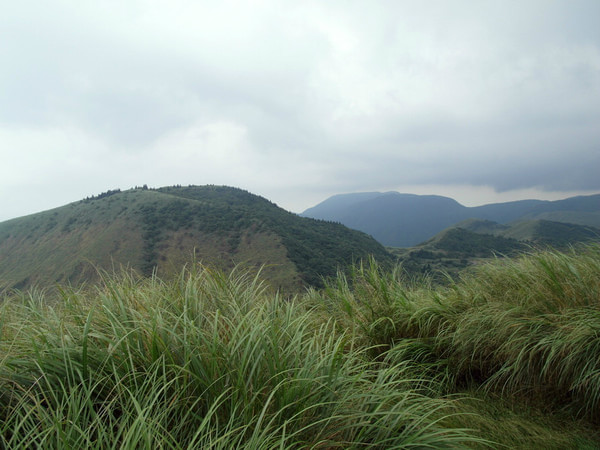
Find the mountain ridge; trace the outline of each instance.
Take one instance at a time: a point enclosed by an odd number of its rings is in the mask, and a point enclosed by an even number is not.
[[[372,236],[384,245],[391,247],[410,247],[425,241],[446,228],[470,218],[483,219],[504,224],[518,220],[544,219],[549,221],[564,222],[600,227],[600,194],[588,196],[577,196],[561,200],[552,201],[531,199],[469,207],[463,205],[448,197],[440,196],[394,193],[386,192],[379,195],[370,192],[367,199],[360,194],[339,194],[333,201],[331,197],[301,213],[302,216],[335,221],[364,232]],[[341,204],[340,199],[343,199],[344,208],[330,208],[332,203]]]

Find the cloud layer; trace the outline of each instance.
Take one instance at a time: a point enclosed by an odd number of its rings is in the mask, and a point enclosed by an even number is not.
[[[600,56],[599,1],[521,1],[327,2],[140,0],[93,2],[23,0],[4,7],[0,19],[0,55],[4,64],[0,76],[0,220],[48,208],[116,187],[175,184],[225,184],[239,186],[272,199],[284,207],[298,211],[338,192],[396,189],[440,186],[446,193],[465,192],[465,185],[488,192],[534,191],[543,194],[600,191]]]

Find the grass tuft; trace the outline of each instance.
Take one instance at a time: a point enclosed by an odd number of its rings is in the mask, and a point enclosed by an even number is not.
[[[9,448],[275,448],[430,447],[452,447],[469,442],[485,442],[460,428],[445,427],[441,422],[456,414],[451,401],[437,395],[439,382],[420,375],[411,364],[385,357],[380,361],[371,359],[372,348],[360,346],[333,318],[323,321],[312,303],[304,298],[288,301],[268,293],[258,277],[235,271],[227,274],[199,266],[187,270],[177,279],[168,283],[156,278],[139,278],[133,275],[104,276],[102,285],[83,293],[62,289],[62,301],[46,301],[43,291],[6,299],[1,310],[3,360],[0,365],[0,445]]]

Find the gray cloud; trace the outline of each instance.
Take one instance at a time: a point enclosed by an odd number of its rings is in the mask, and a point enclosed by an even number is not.
[[[299,211],[336,192],[412,188],[471,186],[473,192],[533,190],[542,197],[575,192],[600,191],[600,148],[600,32],[597,25],[600,5],[596,0],[548,1],[304,2],[213,2],[125,0],[92,4],[65,0],[44,4],[26,0],[4,7],[0,19],[0,56],[6,69],[0,72],[0,178],[1,220],[70,201],[114,187],[126,188],[137,184],[202,183],[232,184],[269,197],[284,207]]]

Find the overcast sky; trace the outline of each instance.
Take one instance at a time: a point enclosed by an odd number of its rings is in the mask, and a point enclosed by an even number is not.
[[[0,0],[0,220],[37,212],[115,188],[127,189],[136,185],[211,184],[239,186],[298,213],[336,193],[391,190],[452,196],[467,206],[522,198],[552,199],[600,191],[600,0],[333,1],[51,0]]]

